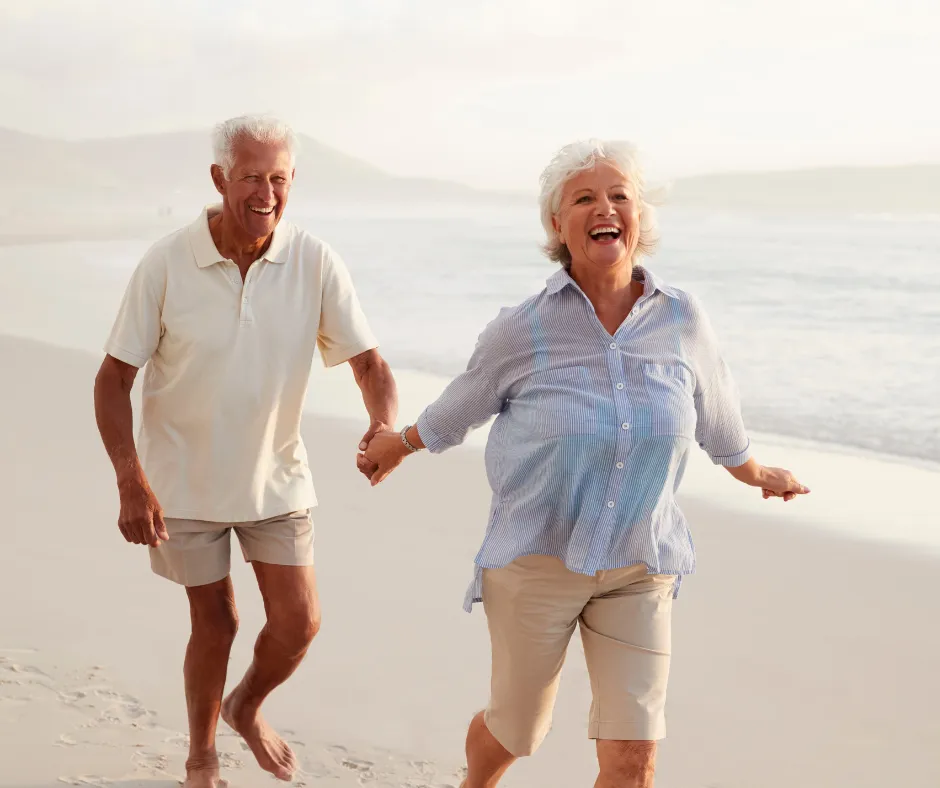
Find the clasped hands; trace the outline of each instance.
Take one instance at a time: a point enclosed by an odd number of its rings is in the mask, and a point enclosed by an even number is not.
[[[385,424],[379,423],[371,426],[360,443],[356,461],[359,471],[369,479],[372,486],[379,484],[395,469],[410,452],[403,442],[399,433],[391,429]]]

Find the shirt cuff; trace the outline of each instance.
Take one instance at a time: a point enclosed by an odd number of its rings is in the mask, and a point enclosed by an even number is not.
[[[109,341],[103,348],[105,353],[129,365],[140,368],[146,365],[148,359],[142,355],[134,353],[123,348],[111,341]]]
[[[453,446],[437,434],[429,425],[428,420],[427,411],[425,411],[419,417],[415,425],[422,442],[430,453],[440,453]]]
[[[749,440],[747,444],[743,450],[735,454],[727,456],[716,456],[709,453],[710,458],[714,464],[725,467],[737,467],[744,464],[751,456]]]
[[[360,339],[360,341],[354,344],[331,348],[324,352],[321,348],[321,356],[325,367],[330,368],[343,363],[360,354],[378,347],[378,343],[374,336],[368,336]]]

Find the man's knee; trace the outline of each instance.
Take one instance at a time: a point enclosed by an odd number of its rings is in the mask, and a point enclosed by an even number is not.
[[[209,642],[218,647],[231,647],[237,633],[239,621],[234,599],[229,587],[223,586],[216,588],[210,586],[191,588],[187,589],[190,601],[191,618],[193,635]]]
[[[302,605],[290,609],[282,610],[268,616],[267,628],[272,637],[289,653],[302,653],[308,648],[320,630],[321,620],[318,608],[314,606]]]

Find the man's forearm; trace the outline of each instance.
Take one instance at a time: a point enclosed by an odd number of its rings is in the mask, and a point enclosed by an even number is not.
[[[389,365],[376,351],[369,351],[351,361],[357,383],[362,393],[363,402],[372,422],[385,425],[390,428],[394,426],[398,416],[398,396],[397,387]]]
[[[126,388],[120,377],[108,370],[103,369],[96,378],[94,392],[95,417],[102,441],[114,468],[119,486],[125,480],[143,478],[143,472],[135,444],[133,432],[133,411],[130,395],[130,390]]]

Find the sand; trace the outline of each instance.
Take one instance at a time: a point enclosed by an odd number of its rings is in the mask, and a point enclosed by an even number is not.
[[[716,468],[697,471],[684,502],[699,552],[699,573],[685,581],[675,612],[674,658],[668,710],[669,736],[661,748],[657,786],[664,788],[919,788],[940,785],[938,698],[940,691],[937,577],[940,557],[922,548],[850,539],[844,526],[820,521],[838,505],[819,486],[820,504],[754,503]],[[59,788],[63,785],[170,788],[182,777],[186,745],[180,666],[189,623],[181,589],[151,575],[145,550],[124,543],[116,528],[117,499],[112,474],[94,427],[91,398],[97,355],[0,336],[0,501],[0,787]],[[295,785],[445,787],[459,784],[465,723],[487,698],[489,659],[485,620],[479,608],[469,617],[460,607],[485,524],[488,496],[479,449],[471,445],[438,457],[418,456],[374,491],[353,467],[362,422],[310,416],[304,426],[321,506],[316,510],[318,575],[324,615],[323,628],[304,666],[268,703],[268,717],[294,744],[304,768]],[[577,640],[566,663],[553,731],[537,755],[512,767],[505,785],[570,788],[594,783],[593,747],[584,734],[590,689]],[[898,511],[898,530],[912,532],[937,525],[931,507],[907,499],[892,509],[891,500],[913,478],[927,500],[940,474],[900,467],[888,482],[856,457],[853,474],[842,474],[845,510]],[[230,686],[246,668],[263,610],[249,569],[238,560],[233,571],[242,622],[230,669]],[[274,785],[224,725],[220,745],[232,788]],[[817,478],[834,459],[816,456]]]

